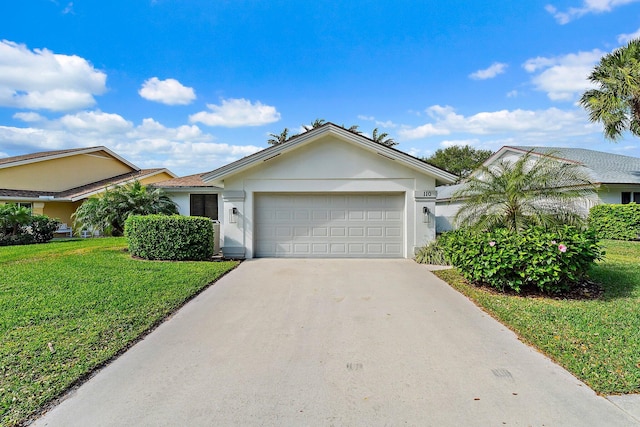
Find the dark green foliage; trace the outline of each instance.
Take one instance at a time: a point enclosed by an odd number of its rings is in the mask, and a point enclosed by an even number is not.
[[[632,203],[621,205],[614,204],[608,205],[598,205],[591,208],[589,215],[589,227],[595,231],[599,238],[605,239],[626,240],[634,240],[640,238],[640,204]]]
[[[54,238],[54,233],[57,229],[61,223],[56,219],[52,219],[44,215],[35,215],[31,217],[31,221],[28,226],[29,232],[33,237],[34,241],[37,243],[45,243],[49,241]]]
[[[6,235],[10,234],[14,236],[20,233],[21,227],[27,224],[31,218],[31,214],[30,210],[24,207],[21,207],[14,203],[7,203],[9,204],[0,205],[0,235]]]
[[[537,289],[551,294],[570,289],[572,285],[579,283],[593,263],[603,255],[594,232],[581,230],[570,226],[565,226],[554,231],[548,231],[540,227],[531,227],[516,233],[504,228],[499,228],[489,232],[482,232],[464,229],[446,233],[441,237],[441,242],[446,251],[448,258],[466,279],[473,283],[490,286],[501,290],[510,289],[517,292],[526,289]]]
[[[210,219],[202,217],[190,217],[175,215],[171,216],[159,215],[132,215],[125,221],[125,229],[131,255],[152,260],[208,260],[213,256],[214,242],[213,228]]]
[[[33,236],[27,233],[19,233],[17,234],[0,234],[0,246],[28,245],[35,243]]]
[[[415,255],[415,260],[417,263],[437,265],[450,265],[449,261],[447,260],[445,250],[441,243],[439,239],[438,239],[418,249]]]
[[[633,39],[627,44],[603,56],[588,78],[596,88],[585,91],[579,102],[586,109],[592,122],[599,122],[603,125],[605,137],[613,141],[620,140],[627,131],[636,136],[640,136],[640,39]]]
[[[59,224],[58,220],[52,219],[44,215],[32,215],[29,209],[13,204],[0,205],[0,246],[26,245],[36,243],[45,243],[52,239]]]
[[[433,165],[457,175],[462,178],[466,178],[487,159],[492,155],[492,151],[488,150],[475,149],[468,145],[461,147],[456,145],[442,149],[439,149],[432,155],[424,160]]]

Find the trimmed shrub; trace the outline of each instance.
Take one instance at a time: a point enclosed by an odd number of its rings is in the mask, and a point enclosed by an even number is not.
[[[163,215],[132,215],[125,221],[125,234],[128,240],[128,244],[131,255],[151,260],[207,260],[213,256],[214,242],[213,228],[210,219],[202,217],[191,217],[176,215],[169,216]]]
[[[503,291],[507,288],[519,293],[523,289],[537,289],[546,293],[556,293],[567,290],[582,280],[592,263],[604,255],[599,246],[597,237],[592,230],[583,231],[571,226],[565,226],[555,231],[550,231],[537,227],[526,229],[519,233],[514,233],[506,229],[499,229],[489,232],[477,232],[464,229],[446,233],[441,236],[441,242],[450,261],[466,279],[475,284],[487,285]]]
[[[60,224],[59,220],[50,218],[45,215],[33,215],[31,221],[27,227],[35,243],[44,243],[49,241],[54,238],[54,233]]]
[[[590,228],[595,231],[599,238],[621,240],[634,240],[640,238],[640,204],[632,203],[627,204],[606,204],[594,206],[590,211],[588,220]]]
[[[415,256],[415,260],[417,263],[437,265],[450,265],[446,257],[445,249],[443,247],[439,239],[437,239],[422,247],[417,250]]]
[[[9,234],[0,234],[0,246],[28,245],[35,243],[34,239],[32,235],[27,233],[20,233],[15,235]]]

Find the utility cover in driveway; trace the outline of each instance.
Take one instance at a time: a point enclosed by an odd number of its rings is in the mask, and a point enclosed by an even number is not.
[[[402,194],[356,193],[343,194],[334,193],[330,194],[256,194],[254,215],[255,225],[256,257],[403,257],[404,215],[404,199]]]

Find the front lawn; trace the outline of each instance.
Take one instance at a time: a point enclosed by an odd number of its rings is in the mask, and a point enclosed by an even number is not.
[[[602,241],[606,254],[605,259],[597,264],[590,272],[591,279],[603,285],[605,293],[597,300],[568,300],[534,297],[522,297],[499,294],[469,285],[455,270],[446,270],[435,273],[517,333],[523,340],[535,346],[601,394],[640,393],[640,242]]]
[[[128,347],[147,331],[208,285],[236,266],[238,262],[152,262],[132,259],[125,251],[125,238],[101,238],[70,241],[59,241],[41,245],[0,247],[0,425],[9,426],[22,422],[72,385],[85,378],[93,370]]]

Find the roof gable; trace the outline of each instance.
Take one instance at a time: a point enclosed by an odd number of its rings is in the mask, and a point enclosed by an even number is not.
[[[313,129],[295,137],[282,144],[276,145],[202,175],[203,181],[207,183],[220,183],[228,178],[263,164],[265,162],[280,156],[285,156],[290,152],[318,141],[329,135],[344,143],[351,144],[369,152],[383,157],[390,161],[394,161],[408,168],[433,177],[440,183],[453,183],[458,178],[452,174],[427,163],[406,153],[378,143],[364,136],[356,134],[332,123],[327,123],[320,127]]]
[[[529,152],[536,156],[547,155],[556,158],[560,161],[579,164],[585,167],[591,176],[594,183],[605,184],[640,184],[640,158],[633,157],[580,148],[550,147],[524,146],[504,146],[485,161],[484,165],[487,166],[511,153],[519,156]]]
[[[33,163],[47,161],[72,156],[82,154],[89,154],[102,152],[128,166],[134,170],[140,170],[140,168],[121,157],[104,146],[96,146],[94,147],[80,148],[40,152],[22,155],[4,158],[0,158],[0,169],[5,168],[18,166]]]

